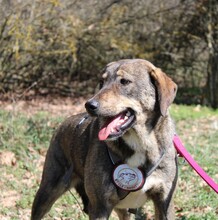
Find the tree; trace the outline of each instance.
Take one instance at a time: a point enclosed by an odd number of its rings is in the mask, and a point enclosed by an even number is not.
[[[213,0],[208,0],[205,5],[206,10],[208,15],[207,29],[206,36],[209,52],[208,67],[207,88],[207,94],[208,100],[210,104],[213,108],[218,108],[218,21],[218,5],[217,1]]]
[[[207,104],[214,108],[218,108],[218,22],[218,2],[215,0],[202,0],[198,1],[191,1],[192,3],[186,11],[184,9],[186,22],[182,22],[185,28],[180,28],[180,34],[183,30],[184,35],[182,33],[179,41],[179,45],[182,45],[183,48],[187,48],[188,54],[182,57],[186,57],[186,63],[190,63],[193,67],[191,68],[193,72],[196,65],[199,67],[197,72],[204,76],[205,81],[201,87],[205,86],[202,96],[203,96],[203,103]],[[189,2],[188,0],[183,2]],[[177,48],[181,48],[178,45]],[[185,66],[185,62],[183,65]]]
[[[218,43],[217,36],[218,4],[216,0],[125,0],[104,0],[96,2],[95,0],[54,0],[38,1],[34,0],[14,1],[4,0],[0,9],[0,62],[0,90],[5,91],[20,91],[34,89],[36,93],[46,94],[57,93],[64,95],[82,95],[91,91],[87,87],[93,88],[102,68],[106,63],[123,58],[140,58],[147,59],[163,69],[168,74],[179,84],[178,100],[187,104],[196,103],[206,103],[217,108],[217,47]],[[203,93],[205,85],[207,93]]]

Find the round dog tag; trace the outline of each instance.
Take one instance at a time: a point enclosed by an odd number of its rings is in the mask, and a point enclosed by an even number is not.
[[[129,191],[136,191],[142,188],[145,182],[145,179],[142,171],[138,168],[134,168],[130,167],[126,164],[120,164],[114,169],[113,174],[113,180],[116,186],[124,190]]]

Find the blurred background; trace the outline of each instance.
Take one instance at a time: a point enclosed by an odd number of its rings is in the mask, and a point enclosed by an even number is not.
[[[97,86],[103,68],[107,63],[124,58],[140,58],[149,60],[169,75],[177,83],[179,87],[175,103],[170,107],[170,112],[174,119],[178,133],[189,152],[205,171],[218,183],[218,41],[218,0],[213,0],[0,0],[0,220],[29,220],[33,199],[40,183],[45,157],[53,132],[66,117],[84,111],[84,104],[87,99],[92,96]],[[179,179],[175,199],[176,220],[218,220],[218,203],[217,194],[181,159],[179,163]],[[83,213],[81,201],[73,189],[72,194],[68,192],[58,200],[44,219],[49,220],[68,220],[72,219],[87,220],[87,216]],[[153,220],[155,216],[151,202],[140,208],[132,219],[141,220]],[[118,219],[113,212],[111,220]]]
[[[153,62],[156,66],[160,67],[178,83],[179,89],[176,102],[188,104],[205,104],[217,109],[218,105],[218,7],[217,0],[103,0],[99,1],[95,0],[1,0],[0,15],[0,89],[2,98],[7,98],[11,92],[30,98],[35,95],[43,95],[54,94],[72,97],[90,94],[96,86],[100,71],[109,62],[124,58],[142,58]]]

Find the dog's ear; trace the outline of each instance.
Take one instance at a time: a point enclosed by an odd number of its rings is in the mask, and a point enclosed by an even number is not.
[[[167,76],[161,69],[157,68],[153,69],[152,69],[150,73],[152,78],[154,79],[158,94],[158,99],[160,107],[160,111],[163,117],[164,116],[165,116],[168,108],[173,101],[176,95],[177,90],[177,86],[172,80],[172,79]]]

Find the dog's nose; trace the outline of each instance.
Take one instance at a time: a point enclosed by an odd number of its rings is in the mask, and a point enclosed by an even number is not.
[[[85,103],[85,107],[88,113],[93,114],[91,115],[96,115],[99,107],[99,102],[94,99],[92,99],[90,100]]]

